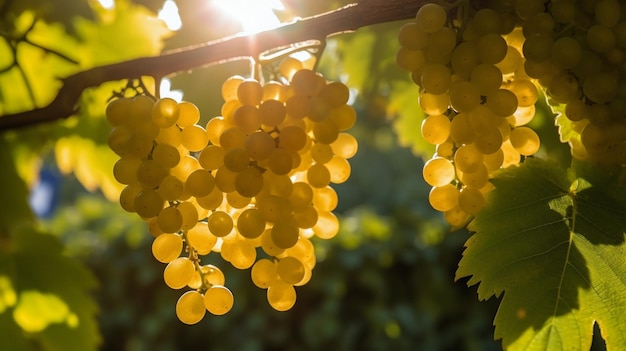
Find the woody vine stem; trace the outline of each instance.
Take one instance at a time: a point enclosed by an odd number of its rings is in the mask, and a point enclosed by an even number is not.
[[[0,116],[0,131],[35,125],[69,117],[77,112],[80,95],[86,89],[110,81],[150,76],[159,78],[200,67],[253,57],[257,57],[264,52],[309,40],[322,40],[333,35],[353,31],[365,26],[413,18],[417,10],[428,0],[363,0],[333,11],[302,19],[271,30],[245,36],[233,36],[195,46],[187,47],[166,52],[159,56],[141,58],[93,68],[72,75],[62,80],[63,85],[54,100],[46,106],[14,114]]]

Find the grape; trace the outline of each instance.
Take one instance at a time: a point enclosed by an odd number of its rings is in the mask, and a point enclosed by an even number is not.
[[[184,147],[190,151],[195,152],[199,152],[207,146],[209,139],[208,135],[206,131],[203,127],[197,125],[193,125],[184,128],[181,132],[181,142]]]
[[[425,63],[426,63],[426,59],[423,50],[411,50],[402,46],[398,51],[396,57],[396,62],[398,66],[406,70],[411,72],[415,71],[420,70]]]
[[[231,171],[223,165],[222,167],[218,168],[214,178],[215,178],[215,184],[218,189],[224,193],[232,192],[236,190],[235,181],[236,177],[238,173]]]
[[[596,24],[588,28],[586,34],[586,43],[589,48],[593,51],[599,53],[606,53],[615,47],[615,43],[616,41],[614,33],[609,27],[600,24]]]
[[[260,161],[264,160],[270,157],[275,147],[275,142],[271,135],[263,131],[254,132],[247,137],[245,145],[245,149],[250,157],[255,160]]]
[[[441,157],[436,157],[431,159],[426,162],[423,168],[423,176],[425,180],[429,185],[434,186],[442,186],[450,183],[454,180],[456,175],[454,166],[451,161],[445,158]]]
[[[428,33],[424,32],[417,23],[413,22],[402,25],[398,33],[398,40],[401,46],[409,50],[420,50],[426,47],[428,43],[429,38]]]
[[[522,155],[527,156],[535,154],[539,150],[540,142],[539,137],[535,131],[528,127],[516,127],[511,132],[510,139],[511,143],[516,150]]]
[[[478,150],[474,144],[467,144],[459,147],[456,152],[454,158],[455,165],[463,172],[471,172],[475,171],[479,168],[483,161],[483,154]]]
[[[221,87],[221,94],[224,101],[234,100],[238,98],[237,95],[239,85],[244,81],[244,78],[240,76],[231,76],[224,81]]]
[[[125,211],[130,212],[135,212],[135,199],[138,193],[144,189],[140,185],[136,184],[127,185],[121,192],[119,200],[121,206]]]
[[[307,141],[307,136],[305,132],[300,128],[296,126],[289,126],[284,128],[280,131],[279,142],[279,146],[289,151],[298,151],[302,149],[305,145]]]
[[[292,308],[295,303],[296,299],[296,295],[295,288],[291,284],[278,280],[271,285],[267,288],[267,299],[271,307],[278,311],[286,311]]]
[[[450,136],[455,143],[459,145],[472,143],[475,139],[475,135],[471,124],[469,114],[465,113],[460,113],[454,117],[450,124]]]
[[[311,228],[316,225],[319,218],[318,211],[311,205],[310,205],[303,208],[295,209],[293,213],[293,218],[296,225],[300,228]]]
[[[340,82],[332,81],[334,82],[329,82],[324,86],[320,92],[321,97],[328,102],[329,107],[334,108],[345,106],[348,102],[350,94],[348,87],[344,84]]]
[[[162,209],[157,218],[157,222],[160,229],[165,233],[174,233],[178,232],[181,228],[183,220],[182,215],[179,210],[175,207],[170,206]]]
[[[268,161],[268,166],[271,171],[276,174],[281,175],[288,174],[292,170],[293,164],[293,158],[289,151],[281,148],[275,148],[270,155]]]
[[[132,99],[122,97],[114,100],[109,103],[106,108],[105,114],[107,121],[110,125],[114,127],[122,125],[126,123],[130,117],[129,115],[130,107],[132,103]]]
[[[331,174],[328,168],[324,164],[316,163],[309,168],[307,172],[307,180],[310,185],[317,188],[321,188],[326,186],[330,183],[331,179]]]
[[[203,276],[201,277],[200,273],[197,269],[193,277],[189,282],[188,286],[194,289],[199,289],[204,286],[225,285],[225,277],[223,272],[217,267],[211,264],[207,264],[200,267]]]
[[[345,131],[353,127],[356,122],[357,117],[356,112],[352,106],[346,105],[341,106],[332,108],[328,111],[328,119],[333,122],[339,131]]]
[[[209,253],[214,247],[217,242],[217,237],[211,233],[207,223],[201,222],[197,222],[194,227],[188,230],[186,234],[186,238],[187,244],[194,248],[200,255],[204,255]]]
[[[175,147],[169,144],[162,143],[155,146],[152,152],[152,159],[164,168],[173,168],[179,163],[181,158],[179,150]]]
[[[219,146],[213,145],[209,145],[201,151],[198,157],[198,161],[201,167],[207,170],[212,171],[217,169],[224,164],[225,150]]]
[[[289,248],[295,245],[298,239],[299,235],[299,229],[295,224],[288,220],[283,219],[278,221],[274,223],[271,229],[271,233],[272,241],[279,247],[285,249]]]
[[[491,64],[495,64],[499,62],[505,58],[507,51],[508,46],[505,40],[501,35],[492,33],[491,34],[487,34],[481,37],[477,43],[477,48],[478,56],[479,60],[483,63]]]
[[[232,231],[233,227],[233,221],[231,217],[228,213],[221,211],[215,211],[208,217],[207,222],[210,233],[217,237],[223,237],[227,235]]]
[[[460,80],[453,83],[450,88],[449,94],[450,104],[453,109],[458,112],[469,112],[481,103],[481,94],[475,85],[468,81]]]
[[[226,199],[229,205],[233,208],[237,209],[241,209],[249,205],[251,201],[251,198],[249,197],[244,196],[240,194],[236,191],[225,194],[226,195]]]
[[[206,313],[206,309],[204,303],[204,296],[200,293],[196,291],[187,291],[179,298],[176,304],[176,314],[179,320],[184,323],[190,325],[196,324],[203,319]]]
[[[464,76],[469,77],[473,69],[480,63],[479,58],[477,47],[474,43],[468,42],[462,42],[454,49],[451,55],[451,61],[450,63],[454,72],[460,75]]]
[[[195,268],[193,263],[189,258],[185,257],[180,257],[175,259],[168,263],[164,271],[164,281],[170,288],[175,289],[180,289],[186,286],[191,279],[195,271]]]
[[[451,73],[448,67],[442,64],[426,64],[422,70],[421,81],[421,85],[428,93],[436,95],[442,94],[446,92],[449,88],[452,82],[451,77]]]
[[[214,285],[207,289],[204,296],[204,304],[207,310],[211,313],[215,315],[222,315],[230,311],[234,303],[234,299],[232,293],[229,289],[224,286],[220,285]]]
[[[462,174],[461,181],[466,187],[479,189],[486,185],[489,177],[487,167],[484,165],[480,165],[476,171],[472,172],[465,172]]]
[[[445,24],[447,20],[447,14],[445,9],[441,6],[437,4],[433,3],[426,3],[419,9],[416,15],[416,23],[423,32],[428,33],[432,33],[437,31],[442,28]]]
[[[177,207],[182,216],[182,220],[181,229],[185,231],[190,229],[194,227],[198,222],[199,216],[198,211],[193,203],[186,201],[182,201],[184,202],[179,203]]]
[[[262,87],[259,82],[253,79],[246,79],[240,83],[237,88],[237,97],[242,104],[250,106],[256,106],[260,103],[263,96],[263,91]]]
[[[458,197],[458,205],[460,209],[467,213],[471,215],[476,215],[485,205],[485,200],[482,194],[479,190],[474,188],[467,187],[460,190]]]
[[[281,124],[284,120],[286,116],[286,109],[283,103],[277,100],[266,100],[261,103],[258,109],[258,113],[261,124],[267,126],[271,127],[275,127]]]
[[[136,175],[137,169],[141,163],[141,161],[139,158],[131,157],[127,157],[121,158],[114,164],[113,170],[113,174],[115,178],[119,183],[127,185],[137,182],[137,178]]]
[[[259,288],[266,289],[274,283],[278,278],[277,268],[275,264],[271,260],[263,258],[257,261],[253,266],[251,270],[251,278],[254,284]]]
[[[339,227],[339,223],[338,219],[332,212],[326,211],[318,211],[318,220],[312,229],[316,236],[321,239],[329,239],[334,237],[338,233]]]
[[[184,190],[193,196],[199,197],[206,196],[212,191],[216,184],[215,179],[212,174],[208,171],[203,169],[197,169],[190,173],[186,180]]]
[[[280,279],[285,282],[289,284],[297,284],[304,278],[305,274],[305,268],[302,262],[295,257],[287,256],[279,260],[276,266],[276,270]]]
[[[337,156],[345,159],[349,159],[353,157],[356,153],[358,149],[358,143],[356,138],[350,134],[346,133],[339,133],[337,140],[330,145],[333,154]]]
[[[134,203],[134,208],[138,215],[144,218],[149,218],[156,217],[164,206],[164,201],[155,189],[146,189],[139,192],[135,198]]]
[[[180,114],[178,103],[174,100],[170,98],[163,98],[156,101],[153,106],[151,112],[151,119],[154,124],[160,128],[166,128],[175,125],[178,120]]]
[[[449,97],[448,93],[437,95],[432,94],[425,91],[421,91],[419,98],[419,102],[422,109],[425,114],[430,115],[444,114],[448,110],[449,102]]]
[[[578,65],[582,58],[582,48],[578,41],[571,37],[562,37],[554,41],[550,54],[551,54],[550,59],[558,66],[565,69],[571,69]]]
[[[265,229],[266,223],[265,219],[262,214],[258,209],[254,208],[250,208],[243,211],[239,216],[237,220],[237,230],[243,237],[251,239],[259,237]]]
[[[258,167],[250,166],[240,172],[236,175],[235,182],[235,190],[245,197],[251,197],[255,196],[262,190],[264,183],[262,174]]]
[[[309,96],[313,96],[318,94],[322,88],[326,84],[323,78],[315,72],[311,70],[307,69],[299,69],[293,76],[291,80],[291,87],[293,90],[295,95]]]
[[[271,229],[266,229],[261,236],[261,247],[264,252],[268,255],[273,256],[277,256],[284,252],[285,250],[284,249],[277,246],[273,241],[271,237]]]
[[[178,103],[179,114],[178,119],[176,123],[180,128],[184,128],[192,125],[197,124],[200,118],[200,112],[198,108],[195,104],[185,101],[181,101],[183,102]]]
[[[478,91],[479,95],[486,96],[498,89],[499,89],[502,83],[502,73],[499,67],[491,64],[483,63],[473,67],[475,68],[471,71],[470,80],[473,85]]]
[[[487,102],[486,106],[498,117],[507,117],[512,115],[517,110],[518,104],[518,99],[514,92],[510,90],[504,89],[497,89],[487,96]]]
[[[161,234],[154,239],[152,246],[152,252],[154,257],[160,262],[164,263],[168,263],[179,257],[183,247],[183,242],[181,236],[177,234]]]
[[[502,134],[499,129],[495,128],[491,128],[488,132],[483,133],[480,137],[476,138],[474,145],[478,151],[484,154],[491,154],[496,152],[500,149],[503,142],[503,138]]]
[[[432,207],[437,211],[444,212],[453,209],[458,203],[459,192],[455,186],[451,184],[447,184],[439,187],[433,187],[429,194],[429,202]]]
[[[168,175],[162,180],[158,187],[157,191],[162,198],[166,201],[174,201],[180,198],[183,192],[184,188],[184,184],[181,180],[176,177],[172,175]]]

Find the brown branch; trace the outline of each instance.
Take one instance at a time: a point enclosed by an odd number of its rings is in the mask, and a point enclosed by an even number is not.
[[[202,45],[183,48],[163,53],[159,56],[140,58],[119,63],[97,67],[80,72],[63,79],[63,84],[56,97],[50,104],[44,107],[0,117],[0,131],[52,121],[69,117],[77,111],[77,105],[80,96],[85,89],[97,86],[105,82],[147,76],[162,77],[178,72],[186,71],[200,67],[236,59],[255,57],[266,51],[313,39],[322,39],[333,35],[356,30],[366,26],[412,18],[417,11],[427,0],[363,0],[334,11],[307,18],[270,30],[246,36],[236,36],[210,42]]]

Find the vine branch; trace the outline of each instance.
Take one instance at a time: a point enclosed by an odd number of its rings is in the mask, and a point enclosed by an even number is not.
[[[159,56],[139,58],[118,63],[96,67],[76,73],[62,80],[63,85],[52,102],[44,107],[0,117],[0,131],[39,124],[69,117],[77,112],[80,96],[85,89],[110,81],[137,78],[143,76],[163,77],[172,74],[214,64],[257,56],[266,51],[309,40],[322,40],[330,36],[356,30],[366,26],[412,18],[418,10],[428,0],[362,0],[336,10],[289,23],[277,28],[245,36],[233,36],[206,43],[165,52]]]

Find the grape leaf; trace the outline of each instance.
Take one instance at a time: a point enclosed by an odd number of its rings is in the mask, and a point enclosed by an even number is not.
[[[609,350],[617,350],[626,345],[626,248],[625,240],[626,212],[624,197],[600,183],[594,184],[576,174],[573,170],[566,171],[544,160],[529,160],[519,167],[504,170],[492,181],[496,187],[490,195],[488,206],[476,216],[470,227],[476,233],[468,240],[455,279],[471,276],[467,285],[478,284],[478,295],[481,300],[504,294],[494,322],[496,339],[501,338],[505,349],[512,350],[590,350],[594,322],[598,323]]]

